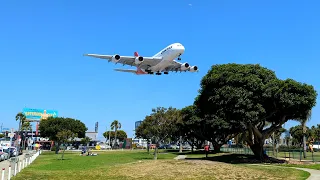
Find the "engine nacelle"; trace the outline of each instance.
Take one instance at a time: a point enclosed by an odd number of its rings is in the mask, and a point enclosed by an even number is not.
[[[120,59],[121,58],[120,55],[117,54],[113,56],[112,59],[113,62],[118,62]]]
[[[191,72],[195,72],[198,71],[198,67],[196,66],[191,66],[189,71]]]
[[[188,69],[190,65],[187,63],[183,63],[181,66],[181,70],[184,71]]]
[[[140,57],[136,57],[135,60],[135,64],[137,64],[137,65],[142,63],[144,59],[143,58],[142,56],[138,56]]]

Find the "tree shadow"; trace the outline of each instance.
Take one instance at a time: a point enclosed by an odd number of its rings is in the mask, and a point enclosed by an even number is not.
[[[205,151],[203,150],[198,150],[193,152],[189,151],[179,153],[178,151],[179,156],[180,155],[184,155],[197,154],[204,154],[205,157]],[[208,155],[209,154],[218,154],[223,152],[219,152],[209,151]]]
[[[60,158],[56,158],[55,160],[60,161],[69,161],[73,159],[71,158],[62,158],[64,159]]]
[[[220,162],[228,163],[233,164],[254,164],[269,163],[273,163],[282,164],[287,162],[284,160],[280,160],[275,158],[269,157],[264,160],[264,161],[259,160],[258,161],[254,155],[232,154],[222,154],[218,156],[213,156],[206,158],[204,153],[204,157],[200,158],[195,158],[189,157],[191,158],[184,158],[187,160],[206,160]]]

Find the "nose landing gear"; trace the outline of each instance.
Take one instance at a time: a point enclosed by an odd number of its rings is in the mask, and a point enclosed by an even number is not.
[[[181,53],[178,57],[179,62],[181,60],[180,55],[181,57]]]

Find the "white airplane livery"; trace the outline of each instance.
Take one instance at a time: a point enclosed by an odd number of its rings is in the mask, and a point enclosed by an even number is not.
[[[183,63],[178,62],[173,59],[177,58],[181,60],[180,56],[184,53],[185,49],[183,45],[179,43],[173,43],[160,51],[152,57],[144,57],[139,55],[138,52],[134,52],[134,56],[120,56],[119,54],[111,55],[89,54],[83,54],[87,56],[104,59],[108,59],[108,62],[120,63],[124,65],[136,66],[137,68],[136,70],[132,69],[115,69],[116,71],[133,73],[137,75],[152,74],[161,75],[162,73],[167,74],[171,71],[174,72],[184,72],[188,71],[193,72],[198,72],[198,66],[190,66],[187,62]]]

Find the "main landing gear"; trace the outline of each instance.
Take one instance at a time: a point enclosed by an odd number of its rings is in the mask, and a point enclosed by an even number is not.
[[[156,75],[161,75],[162,73],[161,72],[157,72]],[[164,72],[164,74],[168,75],[168,72]]]
[[[163,74],[159,71],[158,71],[154,74],[159,75]],[[155,73],[151,71],[147,71],[148,74],[153,74]],[[169,73],[168,72],[164,72],[164,74],[168,75]]]

